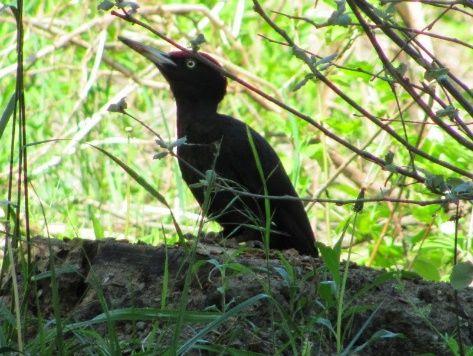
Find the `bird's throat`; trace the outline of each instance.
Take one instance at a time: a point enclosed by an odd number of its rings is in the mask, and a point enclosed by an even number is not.
[[[184,136],[188,136],[190,126],[194,128],[197,126],[210,128],[215,120],[217,120],[217,106],[219,105],[203,101],[196,101],[176,100],[177,110],[177,135],[179,139]]]

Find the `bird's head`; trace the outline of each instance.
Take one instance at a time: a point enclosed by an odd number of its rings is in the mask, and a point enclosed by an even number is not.
[[[163,52],[157,49],[123,37],[119,36],[119,40],[155,64],[169,83],[172,91],[177,101],[208,102],[217,105],[223,98],[226,92],[227,80],[219,71],[205,63],[191,54],[181,51],[176,51],[168,53]],[[212,62],[219,65],[217,61],[207,54],[198,53]]]

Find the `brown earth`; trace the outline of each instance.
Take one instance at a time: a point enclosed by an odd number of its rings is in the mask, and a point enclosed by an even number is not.
[[[276,252],[266,260],[262,250],[225,248],[214,244],[198,243],[193,260],[191,243],[185,246],[155,247],[112,240],[92,241],[74,239],[63,241],[51,240],[59,284],[59,292],[62,314],[66,323],[89,320],[104,312],[104,302],[99,301],[102,295],[110,310],[129,307],[143,308],[148,307],[161,308],[165,303],[165,310],[176,310],[187,303],[187,311],[226,311],[263,292],[272,297],[261,296],[258,301],[244,308],[201,337],[210,343],[265,354],[272,354],[274,349],[280,350],[292,337],[299,352],[303,343],[311,346],[310,354],[332,354],[335,349],[335,341],[323,324],[329,321],[335,326],[335,305],[326,292],[330,287],[330,275],[321,260],[299,255],[293,251],[287,251],[282,254],[288,263],[281,262],[281,257]],[[352,350],[370,339],[377,331],[386,330],[403,336],[378,340],[365,347],[362,352],[369,355],[389,355],[431,353],[438,355],[451,355],[442,336],[451,336],[458,340],[458,321],[460,326],[463,343],[471,346],[473,342],[473,288],[458,292],[458,306],[455,302],[454,291],[449,284],[428,282],[412,274],[392,273],[351,265],[349,271],[345,297],[346,317],[343,321],[346,347],[361,330]],[[132,337],[145,338],[153,327],[163,347],[168,346],[176,323],[165,316],[153,321],[121,321],[116,324],[120,340]],[[38,278],[36,288],[42,315],[47,319],[53,319],[50,278]],[[34,258],[37,277],[50,270],[48,240],[37,238],[34,242]],[[205,327],[205,323],[193,323],[185,319],[180,335],[182,340],[188,340]],[[38,303],[32,299],[29,307],[32,315],[38,314]],[[106,330],[106,323],[98,323],[93,327],[102,332]],[[293,335],[288,335],[284,325],[291,325],[289,330],[300,330]],[[186,282],[188,276],[189,293],[182,300]],[[193,261],[193,273],[188,273],[189,259]],[[163,286],[167,286],[166,304],[163,300]],[[168,284],[165,278],[165,265],[168,270]],[[289,345],[285,354],[294,354]],[[30,330],[30,337],[34,336],[36,330]],[[8,294],[1,299],[10,299]]]

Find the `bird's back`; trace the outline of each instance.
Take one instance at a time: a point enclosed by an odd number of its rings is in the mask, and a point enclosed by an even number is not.
[[[203,178],[189,167],[189,163],[202,172],[213,169],[221,179],[219,185],[225,185],[233,191],[226,190],[221,187],[212,196],[209,212],[224,228],[224,232],[230,233],[235,230],[239,233],[253,225],[264,227],[265,214],[264,199],[238,195],[234,191],[245,191],[253,194],[264,195],[263,181],[257,167],[256,152],[265,180],[266,188],[269,195],[298,197],[296,192],[275,151],[263,137],[244,123],[228,116],[217,115],[211,125],[206,127],[190,126],[185,134],[188,138],[190,146],[181,146],[177,152],[183,160],[180,165],[184,180],[189,184],[194,184]],[[271,213],[274,232],[271,236],[270,247],[281,249],[294,248],[304,254],[317,255],[313,233],[302,203],[298,200],[270,200]],[[201,206],[204,200],[204,187],[190,188]],[[254,146],[254,151],[247,136],[250,132]]]

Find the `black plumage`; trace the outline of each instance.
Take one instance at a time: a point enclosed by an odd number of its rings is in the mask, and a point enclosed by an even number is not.
[[[217,107],[226,92],[227,82],[225,77],[218,71],[192,55],[181,51],[167,54],[135,41],[120,37],[121,41],[156,64],[169,83],[177,104],[177,134],[179,138],[186,137],[186,144],[178,146],[177,151],[182,176],[200,205],[204,204],[204,191],[209,188],[201,183],[207,171],[212,170],[216,173],[216,183],[211,191],[208,209],[208,218],[215,219],[223,228],[224,236],[244,236],[248,239],[262,239],[265,223],[265,200],[236,193],[240,191],[261,195],[265,194],[263,180],[257,167],[256,152],[264,175],[268,195],[298,197],[296,192],[276,153],[265,139],[243,122],[217,112]],[[280,249],[294,248],[303,254],[317,256],[314,235],[302,203],[297,200],[287,200],[271,199],[270,204],[271,224],[270,247]],[[254,148],[251,146],[248,134],[252,137]],[[210,61],[217,63],[214,59],[204,54]]]

